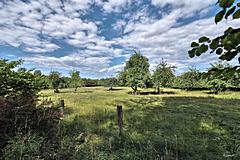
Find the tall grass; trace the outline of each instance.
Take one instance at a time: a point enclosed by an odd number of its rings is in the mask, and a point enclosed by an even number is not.
[[[171,89],[164,89],[163,95],[148,95],[149,90],[143,90],[144,95],[136,96],[128,94],[131,90],[127,88],[118,88],[118,90],[110,91],[106,88],[102,87],[97,87],[93,88],[80,88],[77,93],[73,93],[74,89],[64,89],[58,94],[54,94],[52,90],[44,90],[41,94],[43,98],[49,97],[54,100],[64,99],[66,104],[65,115],[61,123],[62,131],[60,140],[60,146],[57,150],[58,158],[68,157],[70,159],[182,159],[186,160],[203,159],[239,159],[239,150],[236,149],[239,142],[239,132],[233,132],[239,126],[240,110],[240,93],[234,92],[225,92],[218,95],[212,95],[205,91],[186,91]],[[116,112],[116,105],[123,105],[123,136],[119,138],[118,134]]]

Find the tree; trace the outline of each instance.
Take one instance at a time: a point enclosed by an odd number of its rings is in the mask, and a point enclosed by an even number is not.
[[[176,79],[175,83],[177,83],[177,87],[184,89],[191,90],[192,90],[200,85],[198,84],[201,78],[201,74],[196,68],[192,67],[193,68],[189,68],[189,70],[178,77]]]
[[[78,71],[70,71],[71,81],[72,86],[75,88],[74,92],[77,92],[77,88],[81,86],[82,85],[82,81],[80,76],[80,72]]]
[[[198,42],[192,42],[191,46],[192,48],[188,53],[190,57],[199,56],[208,51],[208,50],[212,50],[209,52],[211,53],[215,52],[218,56],[219,54],[219,59],[224,60],[230,61],[238,55],[240,51],[240,28],[235,28],[229,27],[229,28],[225,30],[224,34],[219,36],[212,39],[209,38],[205,36],[199,38]],[[234,19],[239,19],[240,17],[240,11],[239,6],[240,8],[240,3],[235,4],[235,0],[218,0],[217,4],[218,4],[221,9],[221,11],[216,14],[215,18],[215,22],[216,24],[222,20],[224,16],[226,20],[230,15]],[[239,64],[240,62],[240,56],[239,58]],[[236,67],[235,70],[237,69]]]
[[[61,77],[60,79],[61,74],[60,73],[56,71],[52,71],[49,75],[49,78],[50,80],[55,93],[59,93],[59,92],[58,88],[59,90],[59,86],[61,82]]]
[[[138,87],[145,87],[145,83],[147,82],[150,77],[149,66],[150,66],[147,58],[139,53],[140,52],[135,52],[126,63],[126,66],[125,66],[123,71],[120,74],[120,76],[124,76],[119,79],[125,79],[125,85],[129,86],[133,89],[133,93],[136,94],[137,92]]]
[[[17,67],[23,63],[23,61],[22,60],[14,61],[9,62],[8,60],[0,60],[0,76],[1,74],[0,83],[0,96],[13,96],[22,95],[26,97],[30,96],[35,97],[38,92],[43,88],[44,84],[40,79],[40,78],[32,74],[32,70],[21,69],[17,71],[13,70]]]
[[[225,90],[230,87],[238,87],[239,83],[239,73],[234,71],[234,67],[227,62],[225,61],[218,61],[218,62],[211,64],[211,66],[208,70],[208,72],[203,74],[203,78],[204,76],[208,81],[209,86],[213,93],[218,94],[218,92],[224,91]]]
[[[56,133],[56,129],[58,124],[58,110],[54,108],[44,108],[39,104],[37,100],[38,96],[38,92],[42,89],[44,85],[41,80],[39,76],[34,75],[33,70],[22,69],[16,71],[16,68],[20,66],[24,62],[21,60],[15,61],[1,60],[0,58],[0,127],[1,125],[0,134],[0,146],[1,150],[5,150],[5,146],[9,144],[10,140],[17,136],[27,139],[26,137],[32,134],[36,134],[41,135],[46,137],[46,139],[50,139],[50,134]],[[0,152],[0,156],[2,159],[2,152]],[[21,150],[22,148],[25,142],[21,146]],[[21,155],[23,150],[20,151]],[[13,148],[16,149],[16,146]],[[45,135],[49,135],[48,137]]]
[[[176,67],[174,66],[169,65],[167,62],[162,59],[162,63],[161,61],[156,68],[156,69],[153,74],[153,81],[154,85],[157,89],[157,92],[159,95],[160,91],[160,87],[167,87],[173,82],[175,75],[174,76],[174,71]]]
[[[34,73],[34,75],[38,76],[42,76],[42,72],[39,70],[35,70]]]
[[[213,79],[209,81],[209,84],[210,88],[214,94],[218,94],[220,92],[224,91],[228,88],[229,84],[223,80],[219,79],[215,78],[217,79]]]

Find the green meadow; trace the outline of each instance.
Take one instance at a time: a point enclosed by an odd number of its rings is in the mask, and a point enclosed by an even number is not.
[[[159,159],[168,160],[175,159],[190,160],[207,159],[211,160],[228,159],[240,159],[240,154],[238,149],[240,144],[239,132],[240,128],[240,92],[222,92],[217,95],[210,94],[208,91],[188,91],[173,89],[164,89],[160,95],[152,94],[153,89],[145,89],[141,90],[142,95],[131,95],[131,88],[115,88],[115,90],[111,91],[104,87],[83,87],[78,89],[77,93],[74,93],[74,89],[63,89],[58,93],[54,93],[53,90],[43,90],[40,94],[42,99],[51,98],[55,103],[64,98],[65,104],[64,115],[60,121],[59,138],[60,147],[54,151],[59,159],[127,159],[131,160],[138,159]],[[118,131],[116,105],[123,105],[123,135],[119,136]]]

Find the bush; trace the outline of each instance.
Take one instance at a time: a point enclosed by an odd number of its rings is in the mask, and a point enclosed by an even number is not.
[[[20,69],[17,72],[15,68],[22,64],[22,61],[15,61],[9,62],[5,60],[0,60],[0,76],[1,74],[0,83],[0,127],[1,125],[0,134],[0,148],[3,149],[7,157],[9,157],[11,152],[12,151],[16,150],[16,154],[14,151],[12,156],[19,156],[18,153],[22,141],[22,137],[31,137],[32,134],[36,134],[47,139],[52,139],[56,133],[58,126],[59,113],[57,108],[46,108],[37,105],[38,93],[45,85],[40,76],[34,75],[32,70]],[[29,150],[28,146],[26,150]],[[29,143],[32,144],[31,140]]]
[[[4,153],[2,158],[3,158],[6,160],[10,160],[17,159],[15,160],[28,159],[33,159],[38,160],[42,159],[41,156],[41,148],[44,142],[44,138],[33,134],[34,135],[17,136],[8,142],[8,144],[4,149]]]
[[[213,93],[218,94],[220,92],[225,91],[228,87],[229,86],[228,83],[222,80],[218,79],[214,79],[209,82],[210,88],[211,89]]]

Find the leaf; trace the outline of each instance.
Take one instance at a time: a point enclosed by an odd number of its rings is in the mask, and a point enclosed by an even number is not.
[[[226,8],[231,7],[235,0],[220,0],[219,6],[223,8]]]
[[[230,61],[231,60],[236,56],[238,52],[228,52],[219,57],[219,59],[224,60]]]
[[[230,32],[234,30],[232,29],[234,28],[230,27],[228,29],[224,31],[224,33],[225,35],[230,33]]]
[[[219,40],[218,39],[214,39],[214,41],[213,39],[210,45],[210,48],[213,50],[217,49],[217,48],[219,44]]]
[[[233,19],[236,19],[240,18],[240,9],[238,9],[233,15]]]
[[[223,49],[222,48],[218,48],[216,51],[216,54],[221,55],[223,51]]]
[[[226,11],[225,9],[221,11],[215,16],[215,22],[216,24],[222,20],[224,15]]]
[[[199,43],[201,43],[209,41],[209,38],[208,38],[204,36],[200,38],[199,39]]]
[[[193,58],[195,55],[195,51],[196,53],[197,48],[195,48],[189,51],[188,52],[190,58]]]
[[[238,60],[240,64],[240,56],[238,59]]]
[[[198,47],[200,45],[196,42],[192,42],[191,45],[191,47]]]
[[[230,10],[229,9],[225,16],[225,20],[226,19],[235,11],[236,7],[237,6],[233,6]]]
[[[208,46],[204,44],[202,44],[198,49],[196,55],[199,56],[203,53],[207,51],[208,50]]]
[[[236,6],[240,7],[240,2],[236,4],[238,5]]]

